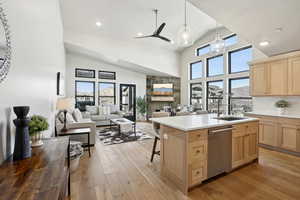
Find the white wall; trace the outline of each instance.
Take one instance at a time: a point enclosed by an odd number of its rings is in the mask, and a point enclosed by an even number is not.
[[[97,53],[104,56],[109,60],[111,60],[111,62],[124,61],[138,65],[158,71],[162,72],[169,75],[178,77],[180,73],[179,66],[179,56],[177,52],[157,47],[157,48],[149,46],[143,45],[139,45],[130,41],[112,39],[108,37],[104,37],[99,35],[98,37],[84,34],[76,33],[71,31],[65,30],[64,36],[65,38],[65,42]]]
[[[12,106],[23,105],[29,105],[31,110],[29,114],[39,114],[48,118],[50,123],[50,129],[46,134],[48,137],[53,131],[53,114],[55,109],[56,93],[56,72],[65,72],[65,64],[63,38],[63,31],[58,0],[28,0],[24,1],[16,0],[6,0],[1,4],[5,9],[10,27],[12,38],[12,58],[11,69],[6,80],[0,84],[0,92],[1,96],[0,105],[0,162],[13,151],[14,139],[14,126],[10,124],[15,117],[13,113],[10,109]]]
[[[224,63],[226,64],[224,70],[225,74],[221,76],[212,77],[200,79],[190,80],[189,73],[190,75],[190,64],[197,61],[202,60],[204,69],[206,69],[206,61],[207,55],[200,57],[196,56],[196,49],[210,43],[214,40],[215,32],[210,32],[212,33],[208,33],[197,41],[196,41],[194,45],[184,50],[181,54],[181,103],[185,105],[189,105],[189,99],[190,93],[189,89],[190,87],[190,83],[211,80],[218,80],[223,79],[225,80],[224,85],[224,91],[227,91],[227,85],[225,77],[233,78],[239,76],[249,76],[248,72],[244,73],[234,74],[228,74],[227,67],[228,60],[226,52],[224,55]],[[227,48],[228,51],[234,50],[251,45],[249,41],[244,40],[238,36],[238,43]],[[258,48],[253,47],[253,58],[256,59],[266,57],[262,52],[257,49]],[[225,28],[221,28],[219,31],[223,37],[229,36],[234,33]],[[205,93],[203,98],[205,100]],[[205,84],[203,88],[206,88]],[[204,100],[204,105],[206,102]]]
[[[71,97],[75,97],[75,80],[92,81],[96,82],[95,86],[96,96],[95,101],[98,106],[98,86],[97,82],[101,81],[108,82],[116,82],[116,103],[119,104],[119,84],[122,83],[132,84],[136,84],[136,96],[144,96],[146,92],[146,75],[141,73],[135,72],[125,69],[120,66],[109,64],[100,60],[76,53],[72,52],[67,52],[66,57],[66,96]],[[75,78],[75,68],[91,69],[96,70],[96,79],[79,78]],[[106,80],[98,79],[98,70],[111,71],[116,72],[116,80]]]

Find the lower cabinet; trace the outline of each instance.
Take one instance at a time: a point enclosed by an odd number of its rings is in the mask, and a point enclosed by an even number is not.
[[[284,149],[293,151],[300,152],[300,125],[291,124],[287,124],[279,123],[278,126],[278,137],[277,135],[278,141],[278,147]]]
[[[279,149],[286,150],[292,152],[300,153],[300,119],[287,118],[279,117],[275,117],[256,115],[250,114],[252,115],[246,114],[249,116],[255,117],[260,119],[259,130],[259,144],[267,145],[271,147],[275,150],[281,150]]]
[[[261,120],[259,126],[259,143],[265,144],[273,146],[276,146],[277,140],[277,126],[276,122],[268,120],[267,121],[263,120]]]
[[[241,124],[235,125],[233,127],[234,129],[232,135],[232,168],[235,168],[247,163],[250,162],[258,157],[258,152],[257,148],[258,140],[258,122],[252,122],[250,123]]]

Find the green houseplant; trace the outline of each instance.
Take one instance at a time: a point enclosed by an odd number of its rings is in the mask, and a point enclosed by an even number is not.
[[[137,110],[140,115],[143,119],[144,120],[145,120],[145,116],[147,112],[147,104],[146,99],[145,97],[141,97],[141,96],[136,99]]]
[[[278,109],[279,114],[285,114],[287,106],[288,107],[289,107],[289,103],[285,100],[280,100],[275,103],[275,107],[279,108]]]
[[[42,131],[44,131],[48,129],[49,125],[47,121],[47,119],[42,116],[37,115],[33,115],[30,119],[29,126],[29,133],[31,137],[31,146],[33,147],[37,147],[43,145],[42,138]]]

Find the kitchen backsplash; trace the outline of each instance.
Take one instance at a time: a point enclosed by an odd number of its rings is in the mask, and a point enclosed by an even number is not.
[[[300,96],[294,96],[292,97],[253,97],[253,111],[256,112],[261,112],[265,111],[268,112],[277,111],[277,109],[275,106],[275,102],[282,99],[287,101],[290,103],[290,107],[287,108],[287,114],[300,114]]]

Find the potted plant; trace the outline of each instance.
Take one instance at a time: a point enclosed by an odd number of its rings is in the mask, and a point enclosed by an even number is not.
[[[136,101],[137,109],[137,110],[141,117],[143,121],[144,119],[145,121],[147,110],[147,105],[145,97],[138,97]]]
[[[275,103],[275,108],[276,106],[280,115],[285,114],[287,106],[288,107],[289,107],[289,103],[285,100],[280,100]]]
[[[29,123],[29,133],[31,137],[31,146],[34,147],[42,146],[43,145],[42,136],[42,131],[44,131],[48,129],[49,125],[46,119],[46,118],[43,117],[38,115],[34,115],[29,119],[31,120]]]

